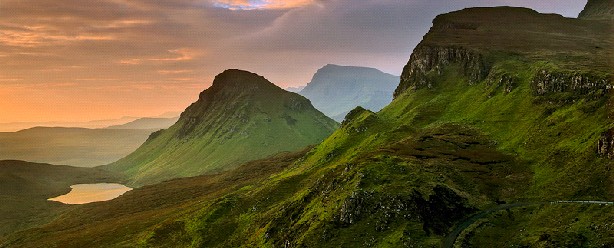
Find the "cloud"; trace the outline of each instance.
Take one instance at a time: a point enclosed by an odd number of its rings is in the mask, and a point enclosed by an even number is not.
[[[178,55],[178,57],[164,58],[151,58],[147,60],[154,61],[183,61],[192,60],[201,55],[203,53],[195,49],[185,48],[180,48],[182,49],[168,50],[168,52]]]
[[[213,2],[213,6],[223,8],[234,10],[244,10],[267,9],[285,9],[302,7],[310,4],[314,3],[314,0],[218,0]]]
[[[27,101],[46,101],[31,110],[33,116],[44,113],[48,116],[55,115],[53,106],[63,105],[72,107],[78,104],[92,113],[118,113],[127,109],[135,113],[155,110],[167,105],[175,107],[161,111],[181,110],[198,97],[198,93],[210,84],[215,75],[230,67],[254,71],[280,85],[291,86],[306,84],[317,69],[328,63],[376,67],[390,73],[399,74],[414,47],[428,30],[434,17],[439,14],[471,6],[518,5],[533,7],[543,12],[556,12],[570,16],[577,15],[583,5],[582,1],[568,0],[534,1],[528,0],[468,0],[460,1],[438,0],[179,0],[92,0],[85,3],[81,0],[37,0],[35,5],[31,1],[13,0],[0,0],[0,89],[7,84],[18,84],[30,89],[19,94],[15,91],[0,100],[0,106],[34,106]],[[52,95],[48,89],[58,87],[75,95]],[[72,82],[71,87],[62,87],[48,82]],[[9,114],[0,112],[0,120],[12,121]],[[38,91],[35,97],[30,96],[37,87]],[[20,108],[21,114],[28,109]]]
[[[194,71],[192,70],[158,70],[158,73],[164,75],[177,74],[181,74],[190,73]]]

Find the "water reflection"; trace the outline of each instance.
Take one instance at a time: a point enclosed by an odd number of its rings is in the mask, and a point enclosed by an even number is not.
[[[106,201],[114,199],[133,189],[120,184],[110,183],[99,183],[97,184],[79,184],[71,186],[71,191],[67,194],[63,195],[53,198],[47,200],[60,202],[66,204],[84,204],[93,202]]]

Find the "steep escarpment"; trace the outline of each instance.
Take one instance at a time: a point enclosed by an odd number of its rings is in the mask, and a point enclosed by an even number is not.
[[[152,184],[166,179],[199,175],[208,172],[217,172],[233,168],[243,162],[268,156],[279,152],[299,149],[308,145],[318,143],[332,132],[337,124],[314,108],[308,100],[298,94],[287,92],[257,74],[239,70],[227,70],[216,77],[211,87],[201,93],[198,100],[187,108],[181,115],[177,123],[168,129],[153,133],[145,143],[138,150],[124,158],[103,168],[127,174],[135,185]]]
[[[58,244],[73,237],[69,230],[77,228],[93,238],[98,233],[113,233],[112,238],[122,234],[132,240],[111,240],[94,244],[98,246],[111,245],[229,247],[441,247],[449,234],[477,213],[484,213],[475,224],[463,231],[462,238],[455,244],[473,247],[613,247],[611,221],[614,211],[611,206],[602,206],[542,204],[551,201],[614,201],[614,173],[612,169],[613,137],[611,82],[612,68],[608,56],[602,53],[611,47],[608,24],[541,14],[528,9],[503,7],[467,9],[439,16],[410,61],[393,102],[377,113],[358,107],[348,113],[341,126],[322,142],[287,164],[285,169],[269,174],[261,181],[249,184],[227,181],[223,192],[176,205],[144,213],[140,216],[157,215],[155,223],[139,224],[140,232],[115,229],[111,220],[105,220],[106,229],[100,232],[98,223],[74,224],[68,230],[62,224],[103,211],[90,209],[30,233],[30,238],[18,235],[10,239],[9,244],[26,247],[32,244]],[[538,206],[494,211],[503,205],[527,206],[525,202]],[[135,196],[133,205],[141,202],[140,198],[157,201],[156,195]],[[185,188],[181,182],[166,182],[165,187]],[[86,238],[70,246],[79,247],[91,240]],[[119,222],[123,224],[131,222],[125,215]],[[106,203],[121,209],[121,203]]]
[[[589,0],[587,4],[583,10],[579,15],[579,19],[596,20],[614,20],[614,1],[610,0]]]
[[[433,22],[433,26],[423,40],[415,49],[401,76],[401,82],[395,92],[395,98],[407,90],[413,90],[423,87],[433,87],[433,78],[442,73],[442,69],[453,63],[460,65],[460,71],[467,79],[467,84],[474,84],[489,76],[493,63],[510,58],[528,63],[545,62],[545,67],[556,65],[556,71],[533,71],[538,88],[548,87],[552,90],[598,87],[603,88],[609,80],[611,67],[609,63],[611,50],[611,24],[606,22],[585,22],[556,15],[544,15],[529,9],[505,7],[495,9],[481,8],[468,9],[438,16]],[[559,85],[558,88],[544,85]],[[550,79],[558,78],[554,84]],[[583,79],[576,79],[580,74]]]
[[[460,47],[440,47],[423,44],[416,48],[412,54],[409,62],[405,67],[401,76],[401,83],[395,91],[395,97],[408,89],[412,90],[416,90],[420,88],[433,88],[433,75],[440,75],[445,67],[453,63],[457,63],[461,65],[461,69],[470,81],[469,83],[479,82],[485,78],[489,70],[488,66],[486,65],[482,55],[478,52]]]

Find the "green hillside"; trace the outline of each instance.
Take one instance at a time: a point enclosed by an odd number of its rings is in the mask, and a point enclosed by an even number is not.
[[[579,203],[549,204],[558,200],[614,201],[614,177],[611,170],[614,147],[611,115],[613,72],[610,57],[612,50],[611,24],[540,14],[529,9],[503,7],[468,9],[439,16],[405,68],[393,102],[377,114],[359,107],[349,113],[339,129],[304,155],[291,159],[281,170],[268,173],[259,181],[227,180],[209,185],[206,177],[177,180],[135,190],[115,200],[105,203],[107,207],[85,206],[46,226],[13,236],[3,243],[11,247],[27,247],[33,245],[76,247],[138,246],[143,247],[441,247],[449,244],[447,236],[463,223],[470,224],[456,241],[456,245],[470,247],[612,247],[614,206],[583,205]],[[220,186],[224,189],[205,195],[182,189],[190,185],[186,180],[211,189]],[[88,221],[86,217],[107,214],[108,208],[114,213],[137,211],[139,215],[112,215],[102,221]],[[259,168],[249,164],[218,175],[225,178]],[[193,198],[179,200],[167,190],[176,188]],[[510,204],[520,207],[499,211],[495,209]],[[468,223],[468,217],[478,213],[479,221]],[[155,199],[159,205],[146,205],[143,201]],[[152,216],[157,217],[151,222],[139,221]]]
[[[265,157],[283,151],[291,151],[300,149],[308,145],[320,143],[339,125],[312,107],[307,99],[296,94],[285,91],[271,83],[263,77],[245,71],[235,70],[228,70],[216,76],[211,87],[200,94],[199,100],[188,107],[177,122],[168,129],[153,133],[147,141],[133,153],[103,168],[123,173],[130,177],[134,185],[151,184],[172,178],[192,176],[231,169],[244,162]]]
[[[47,199],[68,193],[71,185],[82,183],[100,183],[115,182],[119,180],[116,175],[96,169],[80,168],[65,166],[33,163],[10,160],[0,161],[0,207],[0,237],[15,231],[28,228],[48,222],[61,213],[71,209],[71,206],[49,201]]]

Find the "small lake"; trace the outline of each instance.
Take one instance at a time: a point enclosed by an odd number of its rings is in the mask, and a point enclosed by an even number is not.
[[[47,199],[50,201],[55,201],[60,202],[66,204],[84,204],[94,202],[106,201],[114,199],[133,189],[120,184],[110,183],[99,183],[97,184],[79,184],[71,186],[71,191],[67,194],[63,195],[53,198]]]

